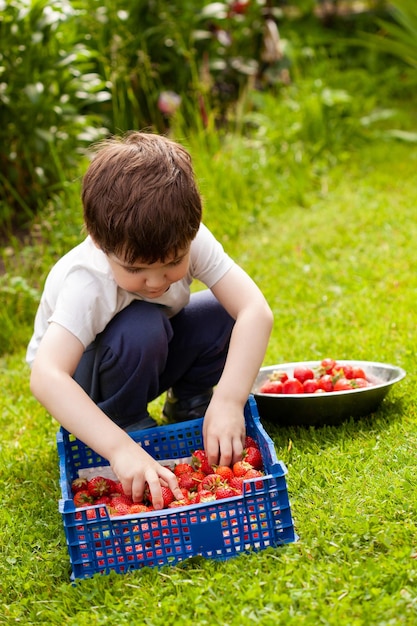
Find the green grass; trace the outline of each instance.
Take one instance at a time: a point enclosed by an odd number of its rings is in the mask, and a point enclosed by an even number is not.
[[[288,485],[299,542],[222,562],[194,559],[178,567],[139,570],[125,575],[111,574],[71,584],[69,560],[57,504],[60,495],[55,436],[57,426],[30,395],[22,346],[1,358],[0,391],[0,481],[2,497],[0,512],[0,624],[119,625],[213,624],[239,626],[247,624],[379,626],[414,625],[417,619],[417,531],[417,444],[415,328],[417,222],[415,218],[417,146],[370,136],[352,146],[347,144],[310,179],[304,179],[303,202],[296,202],[296,189],[287,198],[282,191],[276,155],[270,148],[271,128],[263,139],[265,163],[256,149],[250,162],[250,142],[232,141],[224,151],[214,145],[197,148],[190,140],[206,201],[206,221],[219,236],[224,222],[223,245],[259,283],[275,312],[275,325],[264,364],[326,357],[384,361],[404,367],[408,376],[392,390],[375,415],[322,429],[286,428],[264,423],[288,469]],[[31,282],[38,289],[49,261],[79,237],[80,224],[75,194],[71,210],[60,219],[58,210],[39,218],[46,243],[28,246],[20,260],[8,260],[8,272],[29,276],[31,263],[38,269]],[[412,108],[405,104],[403,123],[415,129]],[[221,212],[223,198],[231,212]],[[72,209],[75,226],[67,225]],[[298,182],[287,173],[286,184]],[[229,173],[226,181],[219,172]]]

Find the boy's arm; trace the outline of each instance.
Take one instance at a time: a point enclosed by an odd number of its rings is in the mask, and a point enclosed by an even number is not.
[[[30,384],[32,392],[58,422],[83,442],[109,461],[116,475],[123,485],[125,492],[133,497],[134,501],[141,501],[146,482],[150,487],[155,508],[162,508],[161,484],[169,485],[178,499],[183,497],[173,472],[161,465],[132,440],[130,436],[126,433],[101,411],[72,377],[84,349],[80,341],[70,332],[58,324],[51,323],[42,340],[32,367]]]
[[[228,312],[236,321],[232,332],[228,354],[222,375],[215,390],[204,420],[203,431],[206,451],[210,462],[229,465],[241,458],[245,433],[243,412],[247,399],[264,358],[273,324],[273,314],[263,295],[252,279],[236,264],[212,288],[213,293]]]

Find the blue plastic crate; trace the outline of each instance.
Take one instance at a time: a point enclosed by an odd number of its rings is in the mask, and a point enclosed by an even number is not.
[[[108,462],[62,428],[57,435],[57,441],[60,466],[61,498],[58,506],[63,519],[73,579],[87,578],[97,573],[108,573],[112,570],[120,573],[146,566],[153,567],[175,564],[188,558],[199,555],[207,558],[226,559],[251,550],[259,550],[296,541],[285,476],[287,472],[285,465],[277,459],[273,443],[261,424],[254,398],[250,396],[245,408],[246,432],[258,442],[263,458],[265,477],[250,480],[243,495],[217,501],[148,513],[110,518],[105,506],[95,505],[76,509],[72,500],[71,483],[81,469],[107,466]],[[189,457],[194,450],[203,447],[202,428],[203,418],[178,424],[158,427],[130,434],[158,461]]]

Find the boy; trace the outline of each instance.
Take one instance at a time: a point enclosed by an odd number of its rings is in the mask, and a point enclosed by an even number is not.
[[[167,398],[163,411],[172,421],[204,416],[203,427],[204,445],[211,463],[230,464],[240,458],[245,436],[243,409],[266,350],[273,322],[272,313],[259,289],[243,270],[234,263],[201,221],[202,207],[189,154],[183,147],[165,137],[150,133],[132,132],[122,139],[113,138],[101,144],[84,177],[82,195],[87,238],[58,261],[48,276],[35,321],[34,333],[28,347],[27,360],[31,367],[31,391],[58,422],[108,461],[127,494],[140,502],[147,482],[155,508],[162,508],[161,485],[169,485],[177,498],[183,497],[174,474],[156,461],[131,439],[127,432],[156,425],[147,410],[148,403],[167,390]],[[192,278],[199,280],[209,288],[189,296]]]

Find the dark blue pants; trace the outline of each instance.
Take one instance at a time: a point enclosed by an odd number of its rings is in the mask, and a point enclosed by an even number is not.
[[[173,318],[168,319],[159,305],[136,300],[115,316],[104,330],[85,351],[74,375],[74,379],[79,383],[92,399],[112,420],[125,429],[145,428],[154,424],[147,411],[147,404],[171,387],[178,399],[190,398],[203,392],[217,384],[223,370],[234,321],[208,289],[191,295],[190,303]]]

